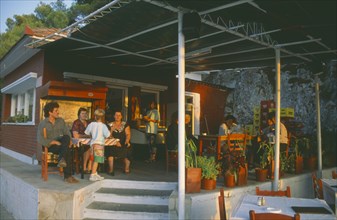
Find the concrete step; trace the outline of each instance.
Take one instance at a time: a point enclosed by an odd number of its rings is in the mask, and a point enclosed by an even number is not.
[[[177,189],[177,182],[161,182],[141,181],[134,181],[122,180],[104,179],[101,184],[102,188],[109,188],[130,189],[140,189],[159,190],[173,190]]]
[[[127,204],[125,203],[132,204],[138,204],[159,205],[168,205],[169,196],[170,196],[173,190],[160,190],[128,189],[106,188],[102,188],[97,191],[94,194],[93,200],[103,202],[113,202]]]
[[[84,214],[85,218],[83,218],[84,220],[99,219],[157,219],[155,220],[162,219],[169,219],[169,214],[167,213],[154,213],[138,212],[134,212],[114,211],[102,210],[86,209],[85,211],[84,209]]]
[[[84,219],[169,219],[169,198],[171,194],[177,187],[177,182],[156,182],[136,181],[114,180],[103,180],[101,183],[101,188],[92,194],[92,200],[93,202],[84,209]]]

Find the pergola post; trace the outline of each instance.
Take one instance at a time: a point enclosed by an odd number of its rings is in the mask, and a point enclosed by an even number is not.
[[[178,75],[179,73],[178,82],[178,141],[178,219],[185,219],[185,122],[185,63],[185,38],[183,32],[183,12],[179,10],[178,15]]]
[[[315,87],[316,99],[316,103],[317,121],[317,135],[318,153],[318,171],[317,176],[318,178],[322,178],[322,147],[321,132],[321,128],[320,111],[320,104],[319,87],[319,83],[317,78],[316,81]]]
[[[279,174],[280,151],[280,107],[281,87],[281,79],[280,54],[280,50],[278,47],[276,50],[275,48],[276,58],[276,95],[275,99],[276,105],[276,113],[275,117],[276,121],[275,126],[275,146],[274,148],[275,152],[274,159],[275,163],[273,187],[273,190],[276,191],[278,190]]]

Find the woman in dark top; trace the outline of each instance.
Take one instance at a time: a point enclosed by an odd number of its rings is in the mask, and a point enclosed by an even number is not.
[[[114,170],[113,168],[114,158],[123,158],[125,167],[124,169],[124,173],[129,174],[130,172],[130,168],[131,146],[130,142],[131,134],[131,130],[129,124],[121,120],[123,116],[121,111],[116,111],[114,115],[114,119],[116,120],[109,124],[111,128],[111,137],[119,139],[119,143],[118,141],[117,144],[113,146],[109,146],[105,147],[105,155],[108,159],[109,167],[108,173],[113,176],[114,176]]]

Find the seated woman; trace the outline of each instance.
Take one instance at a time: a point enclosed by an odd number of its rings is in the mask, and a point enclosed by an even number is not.
[[[71,130],[74,138],[90,138],[90,136],[85,134],[84,132],[90,122],[88,120],[88,116],[87,109],[82,107],[80,108],[79,109],[77,115],[78,115],[78,119],[76,119],[73,123],[72,128]],[[89,160],[90,156],[90,145],[84,145],[85,153],[84,151],[83,158],[83,169],[84,173],[89,174],[91,173],[92,160]]]
[[[116,145],[112,146],[106,146],[105,149],[105,155],[108,160],[109,167],[108,172],[111,176],[114,176],[114,158],[120,158],[124,159],[124,173],[129,175],[130,171],[131,147],[130,141],[131,135],[131,131],[130,126],[126,122],[122,121],[123,116],[121,111],[117,110],[114,115],[114,119],[116,119],[111,123],[109,124],[111,128],[111,136],[114,138],[120,139],[119,140]]]

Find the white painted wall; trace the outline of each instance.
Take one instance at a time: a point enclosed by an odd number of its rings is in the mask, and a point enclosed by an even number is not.
[[[0,167],[0,176],[1,194],[0,192],[1,203],[10,214],[16,219],[38,219],[38,190],[31,185],[28,184]]]

